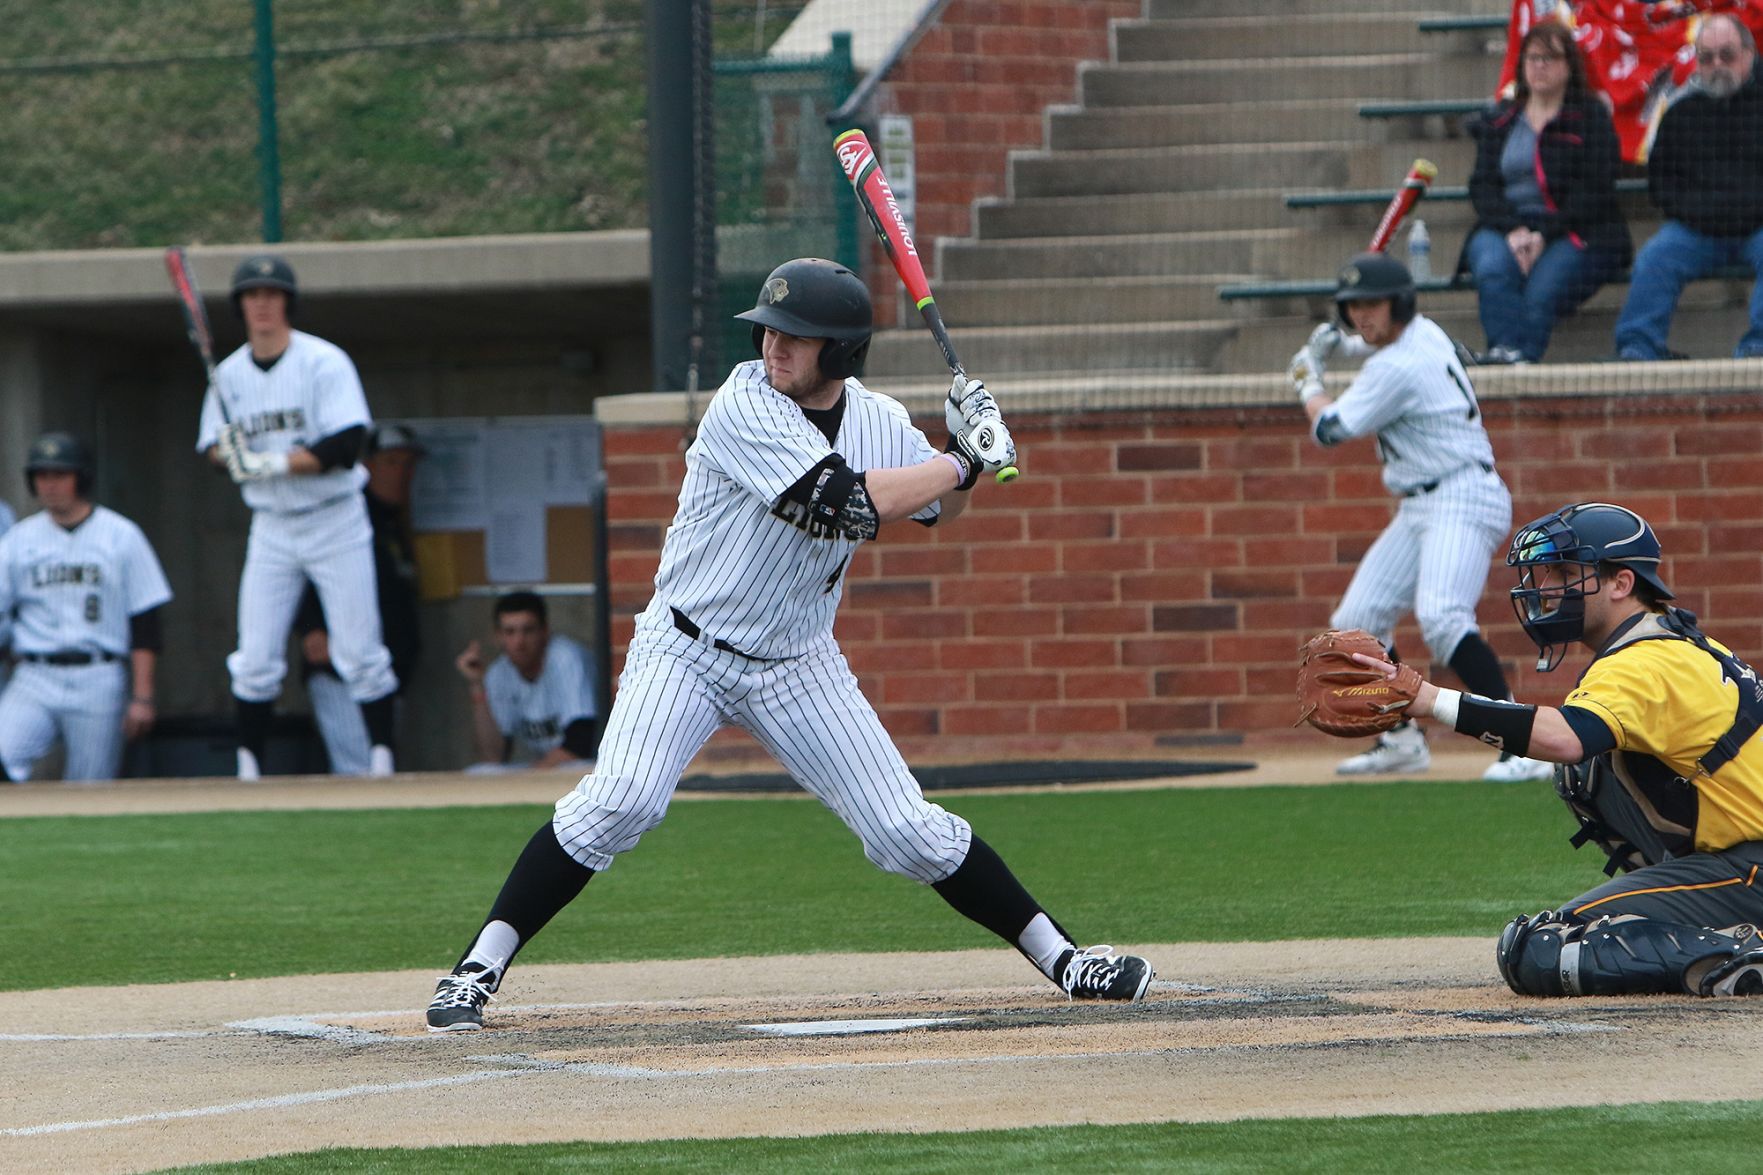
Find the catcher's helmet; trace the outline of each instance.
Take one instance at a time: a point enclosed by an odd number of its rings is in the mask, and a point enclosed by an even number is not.
[[[1662,548],[1650,525],[1631,509],[1608,503],[1590,502],[1567,505],[1526,525],[1515,534],[1506,562],[1519,570],[1519,584],[1510,592],[1518,619],[1539,650],[1538,670],[1548,672],[1558,665],[1568,645],[1582,638],[1584,625],[1584,598],[1601,590],[1600,563],[1630,570],[1658,601],[1676,598],[1658,574]],[[1562,569],[1559,577],[1544,575],[1553,566]]]
[[[287,296],[287,312],[291,320],[297,295],[297,285],[294,272],[285,258],[274,254],[261,254],[245,258],[236,268],[233,275],[230,296],[235,313],[241,313],[241,295],[248,289],[269,288],[282,290]]]
[[[95,464],[91,451],[82,440],[69,432],[53,431],[42,434],[29,448],[25,471],[27,491],[36,496],[35,475],[40,472],[73,472],[76,476],[76,488],[81,497],[89,497],[95,476]]]
[[[762,285],[754,308],[734,317],[753,323],[752,334],[755,351],[761,351],[765,327],[800,338],[825,338],[818,360],[819,371],[828,379],[843,379],[860,372],[872,334],[872,307],[867,287],[850,269],[831,261],[815,258],[797,258],[775,268]]]
[[[1401,261],[1384,253],[1370,252],[1356,255],[1347,262],[1338,275],[1334,299],[1342,322],[1351,328],[1346,312],[1346,304],[1356,301],[1391,300],[1391,320],[1400,323],[1411,321],[1416,311],[1416,288],[1410,272]]]

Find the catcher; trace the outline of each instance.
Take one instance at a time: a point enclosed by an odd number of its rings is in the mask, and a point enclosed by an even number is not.
[[[1610,503],[1576,503],[1546,515],[1517,531],[1506,560],[1519,574],[1511,594],[1520,622],[1540,651],[1538,671],[1552,671],[1575,642],[1594,652],[1579,681],[1559,708],[1522,705],[1434,687],[1413,670],[1356,650],[1349,634],[1326,634],[1312,642],[1299,681],[1310,722],[1356,734],[1413,710],[1496,747],[1557,763],[1557,788],[1580,824],[1572,844],[1596,843],[1607,853],[1611,879],[1552,910],[1514,919],[1503,931],[1496,950],[1499,972],[1516,993],[1541,996],[1667,993],[1755,995],[1763,988],[1763,798],[1763,684],[1751,667],[1699,630],[1693,615],[1669,603],[1675,598],[1660,575],[1661,545],[1644,518]],[[1377,674],[1354,684],[1348,660]]]

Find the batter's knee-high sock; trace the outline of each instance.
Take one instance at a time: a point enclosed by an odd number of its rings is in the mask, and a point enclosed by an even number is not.
[[[263,761],[274,715],[274,702],[246,701],[235,696],[238,745],[251,752],[259,763]]]
[[[954,910],[989,930],[1016,948],[1049,978],[1053,978],[1062,958],[1076,947],[1068,934],[1051,918],[1018,881],[998,854],[976,835],[972,835],[967,859],[948,877],[932,886]]]
[[[571,858],[558,843],[551,821],[547,820],[526,845],[499,893],[481,930],[453,970],[473,969],[491,972],[491,990],[499,985],[501,976],[522,945],[533,937],[584,888],[595,872]]]
[[[388,693],[384,697],[368,702],[359,703],[369,738],[370,744],[394,749],[395,714],[395,693]]]
[[[1494,700],[1509,700],[1510,689],[1496,654],[1478,632],[1472,631],[1464,636],[1448,660],[1449,666],[1472,692]]]

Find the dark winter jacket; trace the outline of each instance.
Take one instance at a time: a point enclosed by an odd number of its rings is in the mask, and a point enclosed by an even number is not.
[[[1649,157],[1648,172],[1650,197],[1666,216],[1702,233],[1717,236],[1747,236],[1763,227],[1763,90],[1754,74],[1731,98],[1717,99],[1697,89],[1686,90],[1666,110]]]
[[[1476,229],[1489,228],[1505,234],[1522,225],[1541,233],[1549,245],[1566,235],[1582,246],[1611,250],[1625,266],[1632,260],[1633,248],[1629,230],[1616,200],[1615,181],[1621,151],[1610,115],[1600,100],[1591,97],[1569,102],[1539,131],[1535,165],[1537,181],[1548,209],[1541,217],[1524,217],[1506,197],[1500,161],[1515,121],[1523,115],[1522,107],[1510,101],[1500,102],[1469,128],[1477,140],[1477,156],[1468,188],[1477,217]]]

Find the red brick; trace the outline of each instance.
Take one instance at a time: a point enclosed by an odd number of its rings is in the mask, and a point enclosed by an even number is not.
[[[943,607],[986,608],[1001,606],[1019,606],[1027,602],[1028,579],[1020,575],[986,575],[938,580],[936,605]]]
[[[1297,468],[1299,445],[1297,439],[1251,434],[1208,443],[1206,469],[1251,470],[1264,473],[1270,470]]]
[[[1258,597],[1292,597],[1297,594],[1298,576],[1294,571],[1246,570],[1217,570],[1212,573],[1211,595],[1217,599],[1232,599]]]
[[[1192,604],[1175,604],[1152,608],[1152,629],[1158,632],[1185,631],[1215,632],[1236,630],[1238,626],[1238,605],[1226,603],[1196,603]]]
[[[928,660],[925,645],[905,641],[889,640],[842,646],[842,650],[853,671],[860,675],[880,673],[892,670],[905,671],[921,671]]]
[[[1233,534],[1246,537],[1265,536],[1281,536],[1299,532],[1300,507],[1263,505],[1215,508],[1212,513],[1212,525],[1214,534]]]
[[[1058,675],[1050,672],[1043,673],[1020,671],[979,675],[974,685],[973,697],[976,702],[1014,702],[1055,700],[1060,696]]]
[[[1115,449],[1112,444],[1094,440],[1083,443],[1066,442],[1036,450],[1023,449],[1024,457],[1033,456],[1032,467],[1037,476],[1065,475],[1096,476],[1116,472]]]
[[[1239,632],[1223,632],[1212,638],[1212,657],[1218,662],[1232,664],[1272,663],[1295,666],[1301,640],[1287,633]],[[1325,626],[1328,613],[1324,607],[1311,627],[1316,630]]]
[[[1062,631],[1070,635],[1107,634],[1136,635],[1149,631],[1149,608],[1141,604],[1100,607],[1090,606],[1079,609],[1067,609],[1062,616]]]
[[[1122,706],[1118,703],[1067,703],[1035,706],[1032,713],[1032,729],[1038,733],[1069,732],[1104,732],[1121,730],[1124,726]]]
[[[1143,671],[1121,670],[1104,671],[1075,671],[1064,674],[1062,682],[1064,697],[1069,700],[1084,700],[1133,701],[1148,698],[1152,692],[1149,675]]]
[[[1730,454],[1754,456],[1763,451],[1763,425],[1740,423],[1722,420],[1718,427],[1706,426],[1680,430],[1673,437],[1675,444],[1674,452],[1682,457],[1699,458]]]
[[[1203,466],[1203,451],[1200,445],[1191,443],[1161,442],[1153,444],[1124,444],[1118,447],[1115,458],[1120,471],[1200,470]]]
[[[1244,541],[1235,536],[1212,538],[1192,538],[1153,542],[1151,553],[1153,567],[1184,569],[1200,567],[1241,566],[1244,562]]]
[[[1152,477],[1150,483],[1151,500],[1160,503],[1220,503],[1235,504],[1242,500],[1241,475],[1234,471],[1220,471],[1166,474]]]
[[[1050,607],[1000,608],[974,610],[971,618],[972,636],[977,637],[1015,637],[1024,638],[1055,635],[1058,630],[1058,612]]]
[[[842,608],[836,616],[835,625],[835,636],[842,646],[879,639],[880,625],[880,615],[851,608]]]
[[[927,580],[902,581],[896,580],[855,582],[847,586],[845,597],[852,605],[860,607],[894,609],[915,609],[927,607],[932,603],[932,583]]]
[[[1565,501],[1602,498],[1613,490],[1611,466],[1606,462],[1567,461],[1553,464],[1521,466],[1515,473],[1507,473],[1508,484],[1516,492],[1539,494]]]
[[[887,577],[914,576],[963,575],[968,571],[967,549],[963,547],[931,547],[925,546],[880,551],[880,574]]]
[[[626,522],[607,526],[606,534],[608,550],[650,551],[658,558],[665,527],[660,523]]]
[[[1110,539],[1115,537],[1113,516],[1109,513],[1090,511],[1049,511],[1030,517],[1028,527],[1030,541],[1037,542],[1066,539]]]
[[[1178,507],[1141,509],[1126,512],[1118,519],[1117,528],[1120,539],[1157,538],[1173,535],[1203,535],[1208,532],[1210,520],[1204,508]]]
[[[1388,498],[1388,492],[1382,481],[1381,469],[1376,468],[1362,469],[1341,469],[1330,471],[1328,475],[1332,485],[1332,497],[1338,500],[1366,499],[1383,500]]]
[[[1096,478],[1068,476],[1061,479],[1058,486],[1058,504],[1065,508],[1116,506],[1139,506],[1150,500],[1148,480],[1142,477],[1114,476]]]
[[[1031,731],[1030,709],[1025,705],[1011,705],[977,706],[950,706],[943,711],[943,728],[948,735],[959,736],[1027,734]]]
[[[1305,504],[1302,508],[1303,530],[1307,533],[1344,533],[1375,534],[1387,525],[1393,515],[1393,509],[1386,499],[1376,504],[1318,502]]]
[[[603,453],[607,459],[645,455],[668,455],[677,457],[681,451],[682,432],[679,427],[619,427],[605,429],[602,434]]]
[[[1029,662],[1037,668],[1047,669],[1079,667],[1113,666],[1119,662],[1119,646],[1116,640],[1095,638],[1089,639],[1055,638],[1034,640],[1028,643]]]
[[[944,669],[955,671],[966,670],[974,672],[1023,669],[1030,664],[1030,646],[1027,642],[1007,640],[944,640],[934,645],[937,664]]]
[[[624,458],[609,458],[604,463],[608,487],[620,490],[631,488],[650,488],[663,484],[664,463],[653,456],[635,456]]]
[[[1152,637],[1125,637],[1120,642],[1122,665],[1155,666],[1196,664],[1206,660],[1208,641],[1206,636],[1156,636]]]
[[[1114,576],[1105,572],[1095,573],[1069,572],[1058,576],[1033,579],[1029,585],[1029,597],[1034,603],[1043,605],[1074,603],[1088,607],[1115,603],[1117,599],[1117,582]]]
[[[1204,668],[1163,670],[1154,674],[1154,690],[1159,697],[1193,697],[1212,698],[1241,696],[1244,691],[1244,674],[1240,668],[1221,666]]]
[[[1068,572],[1120,572],[1140,570],[1149,566],[1149,548],[1147,543],[1117,540],[1104,543],[1066,542],[1060,546],[1060,565]]]
[[[1758,453],[1735,457],[1724,456],[1710,459],[1706,462],[1707,474],[1707,485],[1720,488],[1752,488],[1763,486],[1763,458]],[[1631,470],[1624,474],[1625,478],[1637,471]]]
[[[891,737],[897,739],[915,736],[931,736],[940,733],[941,726],[939,710],[933,708],[890,707],[877,707],[878,716]]]
[[[1163,603],[1175,600],[1197,600],[1206,597],[1208,573],[1202,570],[1184,572],[1169,570],[1122,574],[1118,582],[1120,602]]]
[[[1216,729],[1215,703],[1208,701],[1194,702],[1150,702],[1128,703],[1126,707],[1126,728],[1133,730],[1175,731],[1207,731]]]
[[[1617,461],[1631,466],[1642,462],[1670,457],[1674,448],[1671,431],[1631,426],[1582,431],[1577,438],[1578,455],[1582,458]]]
[[[883,640],[909,642],[968,636],[968,616],[963,610],[916,608],[899,612],[891,612],[884,617],[882,623]]]
[[[1246,502],[1284,502],[1321,500],[1329,497],[1331,481],[1339,475],[1320,470],[1297,473],[1287,472],[1268,474],[1251,471],[1243,474],[1241,497]]]
[[[1276,699],[1220,700],[1216,709],[1216,721],[1221,730],[1257,731],[1289,727],[1297,712],[1296,700],[1288,696]]]

